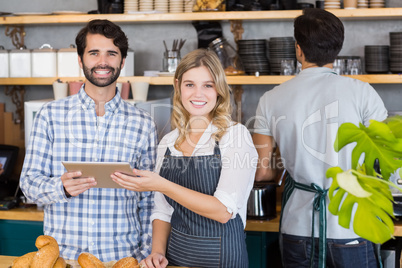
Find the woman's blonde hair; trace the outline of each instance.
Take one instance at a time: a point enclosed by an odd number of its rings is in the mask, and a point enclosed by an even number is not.
[[[230,98],[231,90],[227,82],[224,70],[219,59],[213,51],[209,51],[205,49],[197,49],[184,56],[176,70],[174,77],[173,111],[171,117],[171,123],[172,129],[178,128],[179,136],[174,145],[177,150],[180,150],[180,146],[184,141],[189,132],[190,122],[190,115],[183,105],[181,99],[181,84],[184,73],[191,69],[204,66],[208,69],[213,79],[217,93],[217,101],[215,106],[211,113],[212,123],[219,129],[211,136],[217,141],[219,141],[225,133],[231,122],[231,102]]]

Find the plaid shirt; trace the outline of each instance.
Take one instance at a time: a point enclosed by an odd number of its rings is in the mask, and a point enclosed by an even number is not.
[[[106,262],[129,256],[141,259],[150,254],[152,229],[150,218],[153,202],[153,192],[136,192],[123,189],[112,189],[92,188],[75,197],[66,198],[60,177],[66,171],[61,161],[114,162],[129,162],[132,167],[147,170],[154,170],[157,140],[155,124],[149,114],[123,101],[118,94],[110,101],[105,104],[105,116],[97,117],[95,110],[95,103],[86,93],[83,86],[79,93],[67,98],[45,104],[35,118],[20,180],[20,186],[25,195],[31,202],[44,205],[44,233],[55,238],[59,244],[61,256],[69,260],[76,260],[81,252],[89,252]]]

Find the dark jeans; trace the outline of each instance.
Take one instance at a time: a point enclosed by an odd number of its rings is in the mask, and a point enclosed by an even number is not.
[[[327,239],[327,255],[326,266],[333,268],[378,268],[378,263],[375,252],[375,245],[370,241],[360,238],[354,239]],[[311,237],[306,237],[281,234],[280,240],[281,240],[283,268],[293,268],[310,267],[311,243]],[[318,238],[315,241],[314,267],[318,267]],[[358,243],[355,242],[348,244],[353,241],[358,241]]]

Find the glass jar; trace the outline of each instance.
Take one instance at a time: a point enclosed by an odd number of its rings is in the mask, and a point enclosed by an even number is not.
[[[218,38],[214,40],[209,44],[209,49],[215,52],[220,60],[225,71],[225,75],[242,75],[246,73],[241,60],[235,49],[229,44],[225,38]]]
[[[164,51],[163,64],[163,70],[164,72],[175,73],[176,70],[181,59],[180,52],[181,51],[175,50]]]

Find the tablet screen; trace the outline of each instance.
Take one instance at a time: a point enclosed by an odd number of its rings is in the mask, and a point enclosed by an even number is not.
[[[110,175],[117,171],[125,174],[134,176],[132,169],[129,163],[125,162],[77,162],[63,161],[62,163],[66,169],[70,172],[77,171],[82,171],[82,177],[94,177],[98,184],[93,188],[124,188],[116,183],[111,179]]]

